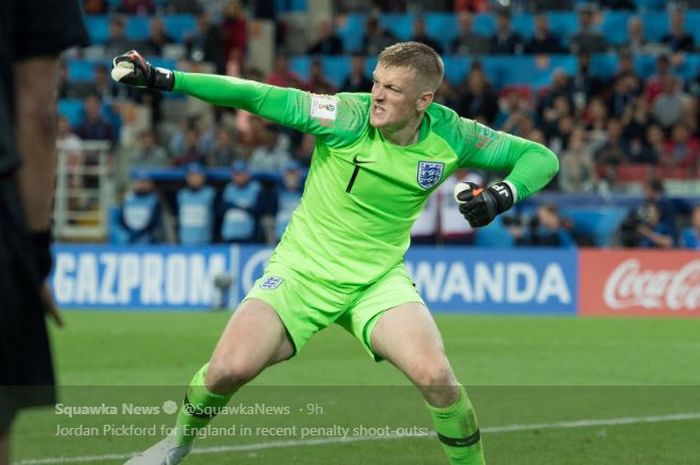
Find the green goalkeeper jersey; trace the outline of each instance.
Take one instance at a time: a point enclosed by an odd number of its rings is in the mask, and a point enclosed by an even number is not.
[[[271,263],[280,262],[310,277],[349,289],[370,283],[401,262],[410,243],[410,230],[430,194],[457,168],[466,167],[510,172],[507,178],[520,200],[543,188],[558,171],[557,157],[542,145],[491,129],[475,121],[459,117],[453,110],[438,104],[429,105],[422,122],[418,141],[412,145],[400,146],[390,143],[368,122],[372,95],[363,93],[342,93],[332,96],[313,94],[295,89],[287,89],[230,77],[175,72],[175,89],[218,105],[240,108],[278,123],[316,136],[315,148],[302,199],[271,259]]]

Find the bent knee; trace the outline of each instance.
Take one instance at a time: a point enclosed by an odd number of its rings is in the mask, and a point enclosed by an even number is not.
[[[205,381],[207,388],[215,392],[228,392],[233,391],[247,383],[253,379],[259,374],[263,367],[259,367],[243,359],[243,357],[236,357],[229,360],[222,360],[212,359],[209,365]]]
[[[445,355],[441,354],[433,357],[423,358],[415,363],[411,374],[411,378],[418,386],[447,386],[454,385],[455,381],[455,377],[452,369]]]

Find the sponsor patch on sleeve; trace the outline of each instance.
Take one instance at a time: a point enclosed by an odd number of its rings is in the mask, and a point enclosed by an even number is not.
[[[338,98],[334,96],[312,94],[311,103],[310,116],[321,120],[330,121],[335,121],[337,116],[338,102]]]

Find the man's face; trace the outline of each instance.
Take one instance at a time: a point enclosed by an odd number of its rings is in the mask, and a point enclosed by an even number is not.
[[[370,115],[370,124],[377,128],[401,128],[412,118],[416,116],[418,111],[424,110],[430,102],[420,102],[426,93],[420,94],[414,69],[406,67],[387,67],[379,63],[373,72],[372,103]]]
[[[186,181],[188,185],[192,188],[196,189],[200,187],[204,184],[205,180],[204,174],[197,172],[191,172],[186,175]]]
[[[695,229],[700,230],[700,207],[695,207],[692,214],[692,224]]]

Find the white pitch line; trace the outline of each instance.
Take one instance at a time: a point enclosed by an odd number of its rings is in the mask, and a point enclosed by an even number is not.
[[[482,428],[482,433],[501,433],[553,429],[569,429],[602,426],[613,426],[637,424],[695,420],[700,420],[700,412],[634,417],[624,417],[604,419],[589,419],[533,424],[516,424]],[[434,438],[435,432],[422,436],[406,436],[402,435],[382,436],[360,436],[336,438],[280,441],[193,449],[191,454],[217,454],[231,452],[253,451],[280,448],[318,446],[349,443],[366,441],[425,438]],[[100,462],[110,460],[122,460],[130,458],[134,453],[129,454],[112,454],[95,456],[53,457],[38,459],[28,459],[17,462],[13,465],[46,465],[76,463]]]

